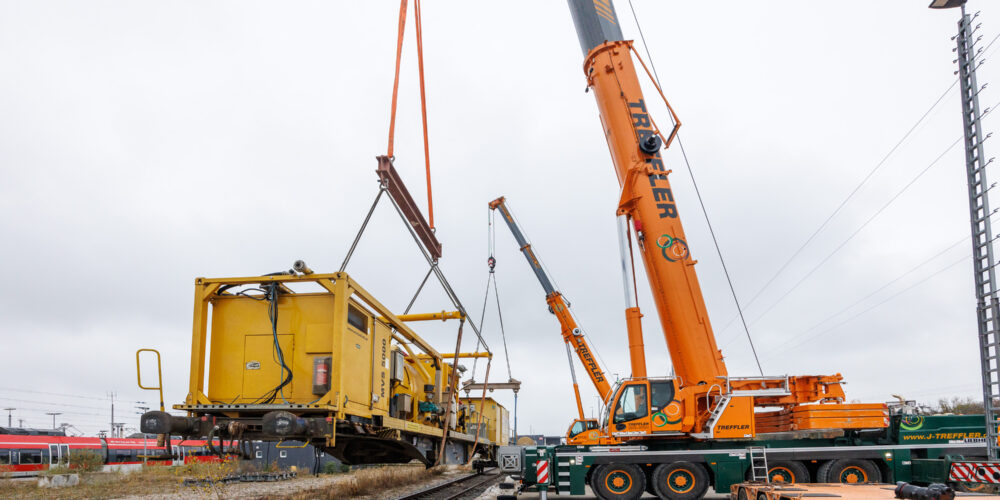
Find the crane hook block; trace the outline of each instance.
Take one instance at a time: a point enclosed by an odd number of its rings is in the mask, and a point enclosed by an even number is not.
[[[492,256],[491,255],[488,259],[488,265],[491,271],[495,268],[496,263],[496,259]]]

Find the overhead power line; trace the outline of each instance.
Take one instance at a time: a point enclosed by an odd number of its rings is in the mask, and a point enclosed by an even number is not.
[[[957,77],[948,87],[893,146],[888,152],[848,195],[841,202],[821,224],[779,268],[751,298],[746,302],[745,306],[749,307],[775,280],[790,264],[847,204],[899,148],[906,140],[955,87],[960,82]],[[1000,32],[983,49],[984,55],[1000,37]],[[732,319],[724,328],[728,327],[732,323]]]
[[[788,267],[801,253],[827,226],[873,176],[888,160],[923,122],[930,114],[957,85],[957,78],[933,103],[880,160],[821,223],[764,284],[746,303],[747,307],[757,300],[761,295]]]
[[[38,404],[61,407],[81,408],[86,409],[92,409],[103,410],[104,408],[100,407],[80,405],[60,403],[48,401],[44,401],[21,399],[16,398],[0,397],[0,400],[5,401],[10,401],[25,402],[34,404]]]
[[[878,303],[853,315],[831,327],[802,339],[797,343],[769,351],[770,355],[775,355],[789,351],[800,347],[809,341],[824,334],[828,333],[843,325],[848,323],[866,313],[875,309],[908,291],[912,290],[920,285],[957,265],[967,261],[971,257],[971,253],[964,255],[959,259],[927,276],[921,280],[895,293]],[[797,337],[801,336],[801,334],[794,336]]]
[[[906,277],[940,257],[968,240],[968,236],[962,236],[953,243],[935,253],[919,263],[912,266],[904,272],[891,279],[866,295],[845,306],[796,335],[802,335],[816,329],[824,324],[846,312]],[[730,338],[726,343],[724,347],[731,345],[735,341],[740,340],[738,336]]]
[[[53,396],[58,396],[62,397],[83,399],[103,401],[110,401],[110,398],[106,396],[102,397],[90,396],[83,396],[76,394],[72,394],[49,392],[7,387],[0,387],[0,391],[9,391],[36,394],[41,394]],[[130,403],[136,403],[140,401],[124,401]]]
[[[759,321],[771,311],[825,264],[886,209],[891,205],[921,177],[935,165],[949,152],[962,141],[961,137],[957,139],[929,164],[915,176],[902,188],[851,233],[848,237],[844,239],[831,251],[804,275],[789,289],[776,300],[761,313],[757,317],[753,322],[755,323]]]
[[[909,181],[905,186],[898,191],[884,204],[859,226],[832,251],[830,252],[797,281],[793,286],[772,303],[751,322],[751,324],[758,322],[786,298],[820,268],[824,265],[869,224],[893,203],[921,177],[935,165],[952,149],[962,141],[962,136],[953,142],[929,164]],[[981,118],[985,117],[1000,105],[999,101],[993,106],[986,109]],[[736,320],[735,316],[719,331],[725,331]]]

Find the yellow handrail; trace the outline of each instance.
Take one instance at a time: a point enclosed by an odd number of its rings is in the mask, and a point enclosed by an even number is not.
[[[137,382],[140,389],[147,390],[156,390],[159,392],[160,402],[160,411],[165,411],[165,407],[164,402],[162,386],[162,374],[160,353],[154,349],[143,348],[136,351],[137,375]],[[140,352],[152,352],[156,354],[157,367],[158,373],[158,386],[154,387],[147,387],[142,385],[141,378]]]

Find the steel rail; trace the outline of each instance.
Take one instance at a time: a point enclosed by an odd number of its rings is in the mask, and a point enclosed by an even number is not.
[[[439,500],[454,500],[485,484],[500,478],[500,475],[489,474],[485,473],[475,473],[467,475],[399,497],[395,500],[416,500],[429,498],[433,498]],[[482,481],[477,481],[459,491],[452,493],[448,496],[439,496],[435,494],[447,489],[458,486],[465,486],[462,484],[480,477],[484,477]],[[495,471],[495,468],[486,471]]]

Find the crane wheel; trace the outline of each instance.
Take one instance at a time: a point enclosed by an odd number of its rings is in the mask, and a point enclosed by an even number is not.
[[[749,500],[747,492],[745,488],[739,488],[737,495],[737,500]]]
[[[637,500],[645,493],[645,474],[639,466],[632,464],[606,464],[599,467],[594,473],[592,480],[592,487],[596,496],[603,500]]]
[[[768,477],[770,483],[785,484],[806,483],[810,483],[810,476],[807,468],[803,463],[796,461],[775,461],[769,464]],[[752,480],[752,470],[748,470],[746,476],[746,480]]]
[[[823,464],[818,471],[817,478],[818,482],[825,483],[844,483],[851,484],[878,483],[882,481],[881,473],[878,468],[872,461],[864,459],[838,459]]]
[[[702,498],[708,490],[709,482],[708,473],[702,465],[685,461],[678,461],[657,466],[653,472],[652,479],[657,496],[673,500],[694,500]]]

